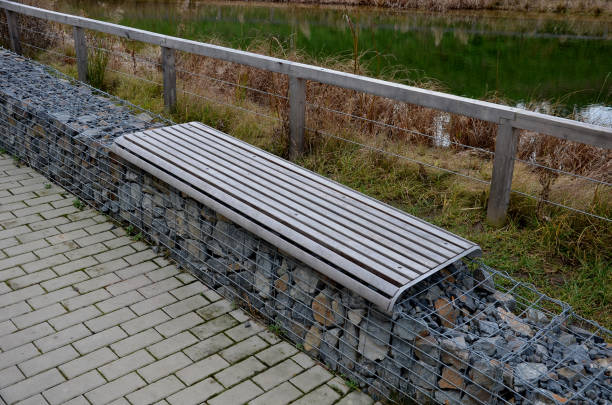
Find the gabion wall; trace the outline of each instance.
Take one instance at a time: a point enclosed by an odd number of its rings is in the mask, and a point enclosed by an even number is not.
[[[575,316],[567,305],[541,295],[537,291],[479,263],[458,262],[408,291],[391,316],[380,312],[358,296],[152,176],[109,154],[108,147],[118,135],[168,123],[116,100],[105,97],[94,89],[57,77],[57,73],[5,51],[0,53],[0,146],[106,214],[125,223],[217,291],[268,322],[273,329],[375,397],[396,400],[409,397],[419,403],[473,404],[516,403],[611,403],[612,348],[604,341],[612,339],[612,333]]]

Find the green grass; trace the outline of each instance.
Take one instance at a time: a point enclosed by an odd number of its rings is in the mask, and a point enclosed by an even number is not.
[[[309,169],[433,223],[479,244],[483,249],[483,262],[514,277],[533,284],[541,291],[555,298],[568,302],[580,315],[594,320],[606,327],[612,328],[612,224],[559,208],[547,207],[545,221],[536,215],[536,201],[517,195],[512,196],[507,225],[500,228],[488,225],[486,221],[487,190],[464,179],[445,173],[423,168],[399,159],[360,149],[353,145],[309,135],[307,139],[309,150],[298,163]],[[278,155],[286,157],[286,138],[279,129],[255,116],[229,108],[186,99],[180,96],[177,111],[170,116],[175,122],[200,121]],[[138,81],[107,75],[105,85],[111,93],[157,113],[164,114],[161,88]],[[612,218],[612,205],[610,201],[594,201],[590,209],[605,217]],[[75,76],[74,66],[55,64],[58,68]],[[127,227],[128,234],[133,235],[136,231]],[[427,154],[427,147],[418,146]]]

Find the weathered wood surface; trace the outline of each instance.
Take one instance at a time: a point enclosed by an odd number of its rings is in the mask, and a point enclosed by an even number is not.
[[[481,250],[476,244],[307,170],[199,123],[188,123],[122,136],[113,145],[114,152],[199,201],[317,270],[358,293],[386,311],[390,311],[395,301],[405,289],[466,255],[478,254]]]

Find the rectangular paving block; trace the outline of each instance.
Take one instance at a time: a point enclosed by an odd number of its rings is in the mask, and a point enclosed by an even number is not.
[[[20,290],[0,295],[0,308],[8,305],[13,304],[44,293],[44,290],[40,286],[36,285],[32,285],[32,286],[21,289]]]
[[[89,267],[94,266],[99,263],[92,257],[86,257],[81,259],[68,261],[67,263],[59,265],[52,267],[52,268],[58,275],[62,275],[70,273],[77,270],[91,268]],[[88,273],[90,276],[92,275]]]
[[[266,349],[254,355],[260,360],[269,366],[276,364],[283,360],[292,356],[299,351],[292,345],[285,341],[281,341],[281,342]]]
[[[65,381],[64,377],[59,372],[56,368],[51,370],[44,372],[19,382],[13,385],[4,388],[0,391],[0,395],[7,403],[12,404],[18,401],[42,392],[47,389]]]
[[[98,332],[112,327],[120,324],[135,317],[135,315],[129,308],[125,307],[119,307],[121,308],[115,311],[98,317],[85,322],[85,325],[94,332]]]
[[[259,336],[253,336],[224,350],[220,352],[220,355],[226,360],[231,363],[234,363],[255,353],[264,349],[268,346],[267,342],[263,341]]]
[[[17,330],[17,328],[14,323],[10,320],[5,320],[7,321],[0,322],[0,337],[5,335],[8,334],[12,333]]]
[[[298,401],[293,402],[293,405],[311,405],[313,404],[330,405],[336,402],[340,398],[340,394],[332,389],[327,385],[323,385],[315,390],[297,400]]]
[[[30,262],[34,261],[38,259],[32,252],[28,252],[21,255],[10,257],[5,258],[0,260],[0,270],[2,270],[21,265]]]
[[[57,405],[62,404],[73,398],[89,391],[104,384],[106,380],[95,370],[71,379],[61,384],[51,388],[43,392],[43,395],[51,405]]]
[[[290,383],[289,382],[285,382],[271,390],[268,391],[249,402],[249,405],[273,405],[286,404],[298,398],[302,395],[302,392]]]
[[[318,386],[332,379],[333,375],[325,369],[319,365],[315,365],[315,366],[309,369],[298,375],[289,381],[297,387],[304,392],[308,392],[312,390]]]
[[[288,359],[280,363],[253,377],[253,381],[257,383],[261,387],[266,390],[268,390],[302,372],[303,369],[291,359]]]
[[[163,338],[158,332],[153,329],[148,329],[112,344],[111,348],[117,355],[122,356],[152,345],[162,340]],[[154,357],[155,353],[153,353]]]
[[[224,333],[235,341],[241,341],[247,338],[257,334],[266,329],[263,325],[256,322],[252,320],[249,320],[226,331]]]
[[[198,381],[208,377],[230,366],[230,364],[218,355],[214,354],[191,365],[175,373],[185,384],[190,385]]]
[[[12,385],[16,383],[25,379],[24,374],[15,366],[11,366],[0,370],[0,389],[1,389],[7,386]]]
[[[74,289],[70,287],[66,287],[56,291],[30,298],[27,301],[30,305],[36,309],[51,305],[51,304],[62,301],[75,296],[79,294]]]
[[[159,359],[190,346],[199,341],[194,335],[187,331],[183,332],[161,341],[148,347],[148,351],[152,354]]]
[[[130,320],[121,324],[122,329],[123,329],[130,335],[132,335],[162,323],[170,319],[168,315],[161,310],[157,310],[144,315]]]
[[[74,288],[81,294],[83,294],[97,289],[106,287],[116,283],[120,281],[119,277],[112,273],[93,278],[74,284]]]
[[[160,325],[156,326],[156,330],[164,336],[167,337],[174,335],[183,331],[191,328],[203,322],[203,319],[194,312],[190,312],[177,318],[175,318]]]
[[[85,354],[105,346],[127,337],[127,335],[120,327],[116,326],[97,333],[73,343],[73,345],[81,354]]]
[[[218,333],[224,331],[233,327],[239,323],[232,317],[228,315],[224,315],[214,319],[196,327],[192,329],[192,332],[201,339],[205,339]]]
[[[112,380],[136,370],[156,361],[147,351],[143,350],[138,351],[114,361],[106,365],[99,368],[99,370],[107,380]]]
[[[184,352],[194,361],[200,360],[213,354],[235,343],[228,337],[221,333],[222,334],[215,335],[209,338],[191,346],[185,349]]]
[[[67,263],[69,260],[62,254],[57,254],[55,255],[21,265],[21,267],[25,272],[30,273],[36,272],[40,270],[59,265]],[[54,270],[56,274],[61,275],[63,274]]]
[[[14,290],[21,289],[28,286],[37,285],[41,282],[47,280],[57,277],[57,276],[51,269],[45,269],[47,270],[38,271],[34,273],[15,278],[13,278],[7,282],[10,287]]]
[[[67,346],[63,346],[28,360],[21,362],[18,366],[28,378],[29,377],[39,373],[70,361],[80,356],[72,346],[68,345]]]
[[[263,390],[256,385],[250,380],[248,380],[216,396],[207,402],[211,405],[242,404],[243,404],[256,397],[262,394]]]
[[[148,298],[176,288],[183,285],[181,281],[174,277],[171,277],[141,288],[138,291],[143,295]]]
[[[201,381],[186,388],[168,397],[167,400],[171,405],[195,405],[200,404],[212,396],[220,392],[225,388],[212,378],[208,378],[208,379]]]
[[[37,347],[43,352],[47,352],[56,348],[76,341],[92,334],[83,324],[77,324],[53,334],[39,339],[34,342]]]
[[[151,280],[144,275],[140,275],[123,281],[115,275],[118,279],[120,281],[106,288],[111,294],[116,296],[130,291],[135,290],[152,283]]]
[[[209,301],[205,299],[202,295],[196,295],[189,298],[183,300],[171,305],[166,306],[163,310],[169,315],[173,318],[183,315],[189,312],[194,311],[200,308],[209,304]]]
[[[127,399],[134,405],[141,405],[150,404],[160,400],[169,396],[185,387],[176,377],[172,375],[144,387],[139,390],[127,395]]]
[[[86,294],[79,295],[73,298],[62,301],[62,304],[70,311],[102,301],[111,297],[110,293],[104,289],[98,289],[90,292]]]
[[[0,353],[0,369],[14,365],[22,362],[26,360],[34,357],[40,354],[39,350],[31,343],[28,343],[10,350],[6,351]]]
[[[218,317],[235,309],[235,307],[233,303],[225,299],[214,302],[203,308],[197,311],[200,316],[206,320],[210,320]]]
[[[53,279],[46,281],[40,284],[44,289],[48,291],[52,291],[81,282],[90,278],[88,275],[82,271],[78,271],[63,276],[57,277]]]
[[[130,307],[137,315],[142,315],[149,312],[165,307],[170,304],[176,302],[176,298],[168,293],[163,293],[156,296],[139,302],[134,304]]]
[[[127,267],[127,268],[117,271],[116,274],[121,278],[125,280],[136,276],[142,274],[152,271],[158,267],[154,262],[150,261],[146,261],[137,265]]]
[[[179,274],[178,268],[174,265],[166,265],[166,262],[161,262],[154,258],[154,262],[159,266],[164,266],[164,267],[154,270],[150,272],[146,273],[146,275],[151,281],[156,282],[173,276]],[[161,265],[160,263],[165,263]]]
[[[138,372],[148,383],[152,382],[169,375],[193,363],[183,352],[178,352],[139,369]]]
[[[57,330],[61,330],[73,325],[83,322],[101,315],[101,311],[98,310],[95,306],[91,305],[91,306],[84,307],[49,320],[48,322]]]
[[[96,305],[101,311],[105,313],[114,311],[121,308],[122,309],[144,299],[144,297],[137,291],[129,291],[127,292],[97,303]]]
[[[48,323],[41,323],[19,331],[0,337],[0,348],[3,352],[33,341],[47,335],[54,333],[54,331]]]
[[[80,357],[64,364],[58,367],[66,378],[70,379],[111,362],[118,358],[109,348],[104,347]]]
[[[235,385],[235,384],[244,380],[267,368],[266,366],[256,358],[251,356],[233,365],[214,375],[215,379],[220,382],[223,386],[228,387]]]
[[[114,381],[105,384],[85,394],[86,398],[94,405],[102,405],[107,404],[128,394],[146,385],[146,382],[139,376],[135,373],[130,373]]]

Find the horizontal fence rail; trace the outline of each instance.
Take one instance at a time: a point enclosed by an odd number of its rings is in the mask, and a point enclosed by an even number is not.
[[[561,139],[606,149],[612,149],[612,129],[604,127],[484,101],[449,94],[296,62],[176,37],[20,4],[5,0],[0,0],[0,8],[4,9],[7,17],[9,38],[12,50],[20,54],[19,28],[16,14],[23,15],[72,26],[74,31],[79,79],[84,81],[87,71],[87,46],[83,30],[87,29],[161,47],[164,90],[164,100],[168,110],[173,111],[176,106],[176,74],[174,52],[180,51],[252,67],[289,76],[289,103],[290,107],[289,122],[289,153],[292,159],[298,157],[303,150],[305,125],[306,101],[305,82],[310,81],[339,87],[454,114],[465,116],[497,124],[498,129],[487,213],[488,220],[494,224],[504,224],[509,202],[520,129],[548,135]]]

